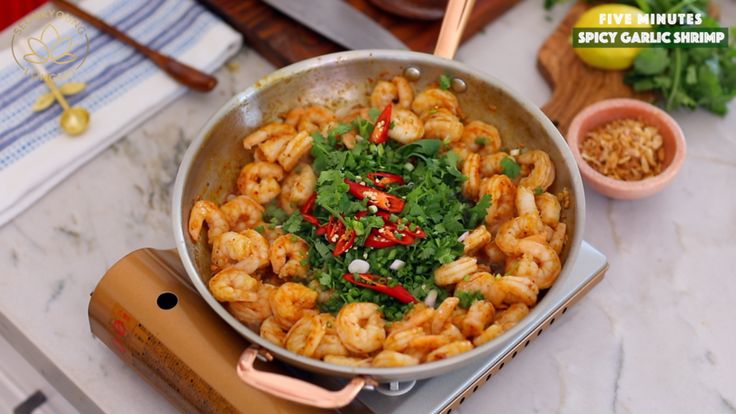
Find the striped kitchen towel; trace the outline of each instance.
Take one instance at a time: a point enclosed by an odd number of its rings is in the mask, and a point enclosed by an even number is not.
[[[16,31],[12,47],[0,52],[0,226],[11,220],[79,167],[187,90],[131,48],[96,30],[89,25],[81,26],[63,14],[40,16],[31,14],[25,19],[47,19],[51,24],[43,24],[35,33],[23,33],[24,19],[8,29]],[[238,51],[241,44],[241,36],[193,0],[85,0],[79,4],[82,8],[119,28],[140,42],[201,70],[212,72]],[[72,138],[64,134],[59,125],[59,118],[62,110],[58,104],[40,112],[31,112],[35,101],[48,90],[42,81],[32,78],[22,70],[24,56],[17,44],[21,41],[36,54],[27,58],[44,64],[48,72],[68,77],[68,81],[87,83],[84,92],[68,96],[69,105],[85,107],[91,114],[90,129],[82,135]],[[65,59],[74,60],[73,65],[64,65]]]

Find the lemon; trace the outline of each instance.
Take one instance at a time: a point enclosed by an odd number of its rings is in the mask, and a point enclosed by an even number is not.
[[[637,24],[637,15],[644,15],[643,11],[635,7],[619,4],[606,4],[593,7],[583,13],[574,26],[576,28],[650,28],[651,26],[647,24]],[[587,64],[593,67],[602,69],[615,70],[625,69],[631,66],[634,60],[640,51],[640,48],[573,48],[577,55]],[[599,14],[609,14],[632,15],[631,24],[616,24],[612,21],[608,24],[599,22]]]

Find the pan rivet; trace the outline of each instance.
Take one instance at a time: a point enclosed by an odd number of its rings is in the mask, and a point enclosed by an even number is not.
[[[466,91],[467,87],[467,85],[464,80],[463,80],[459,78],[453,78],[451,83],[451,87],[454,92],[460,93]]]
[[[421,71],[420,69],[416,67],[410,66],[411,67],[407,67],[404,71],[404,76],[409,80],[414,81],[418,80],[421,76]]]

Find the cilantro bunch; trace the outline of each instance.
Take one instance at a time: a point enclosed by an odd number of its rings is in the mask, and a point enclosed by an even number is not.
[[[695,109],[701,107],[719,115],[726,115],[728,108],[728,104],[736,95],[736,28],[731,28],[729,48],[646,48],[641,51],[634,62],[633,68],[629,70],[625,76],[625,82],[631,85],[637,92],[654,91],[661,97],[665,108],[669,111],[685,108]],[[624,0],[619,2],[637,7],[646,13],[700,13],[703,17],[702,27],[718,27],[717,21],[707,13],[709,0]],[[548,9],[565,0],[545,0],[544,5]]]

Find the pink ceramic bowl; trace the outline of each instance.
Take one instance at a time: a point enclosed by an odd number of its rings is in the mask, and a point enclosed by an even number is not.
[[[582,176],[586,183],[600,193],[609,197],[619,199],[637,199],[646,197],[660,191],[670,183],[680,169],[684,161],[686,153],[686,142],[682,131],[674,119],[665,112],[652,104],[633,99],[609,99],[591,105],[584,109],[574,118],[568,131],[566,139],[579,167]],[[588,132],[597,127],[620,118],[640,118],[644,123],[657,127],[662,137],[665,150],[664,166],[661,172],[656,176],[637,181],[626,181],[610,178],[596,171],[582,158],[579,147],[581,142]]]

